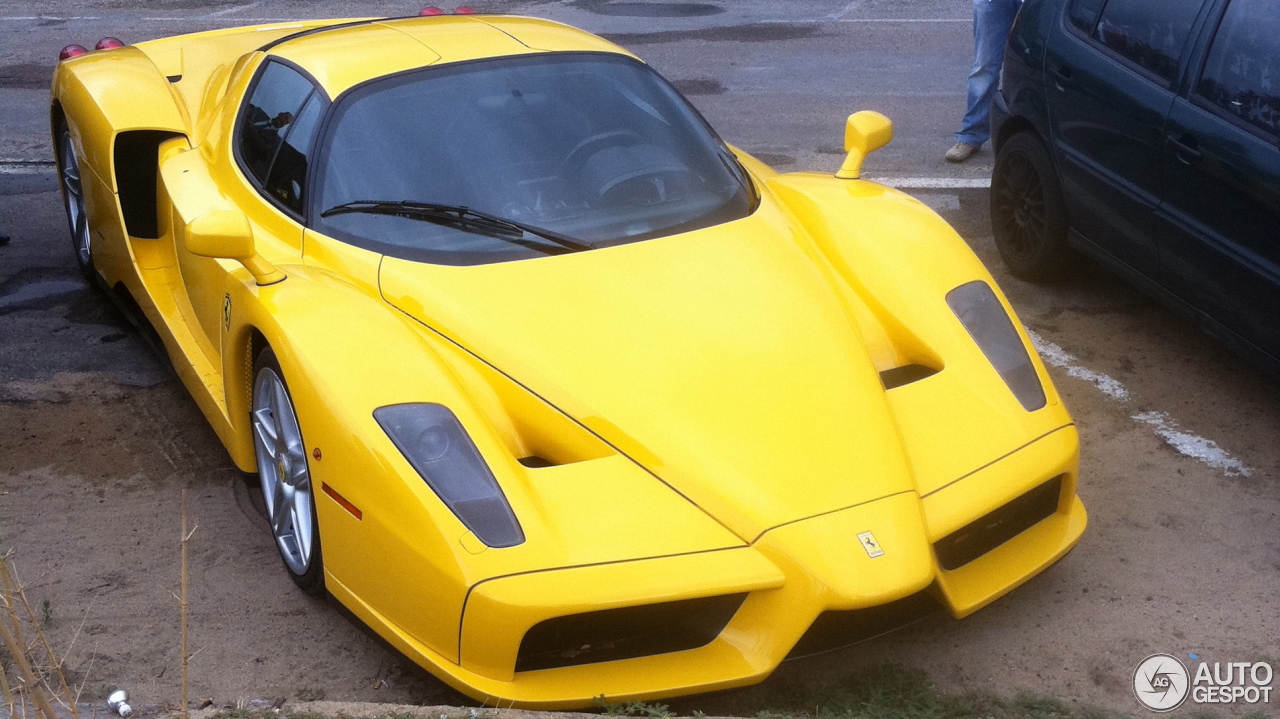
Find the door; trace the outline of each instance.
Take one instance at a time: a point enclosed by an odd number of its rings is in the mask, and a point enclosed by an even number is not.
[[[1158,217],[1166,226],[1161,235],[1161,257],[1170,288],[1190,303],[1274,357],[1280,357],[1280,203],[1280,15],[1273,0],[1230,0],[1216,29],[1202,67],[1193,78],[1186,97],[1177,99],[1169,116],[1164,161],[1164,196]]]
[[[1154,213],[1160,197],[1160,165],[1165,119],[1175,95],[1173,86],[1188,37],[1204,0],[1072,0],[1063,19],[1051,29],[1045,66],[1050,125],[1071,226],[1096,246],[1132,268],[1155,279],[1159,270],[1158,251],[1153,235]]]
[[[271,261],[300,257],[302,236],[301,213],[306,170],[306,157],[328,100],[304,75],[285,63],[269,59],[259,68],[247,94],[248,98],[239,114],[233,138],[233,155],[252,189],[236,193],[233,188],[219,188],[246,212],[252,226],[258,252]],[[179,242],[176,253],[183,284],[205,341],[220,354],[228,275],[242,268],[236,260],[206,258],[189,253]]]

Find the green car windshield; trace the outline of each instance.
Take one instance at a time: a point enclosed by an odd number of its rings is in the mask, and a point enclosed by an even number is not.
[[[593,52],[507,57],[408,72],[365,83],[339,98],[326,121],[316,187],[311,203],[313,226],[323,233],[384,254],[438,264],[469,265],[525,259],[620,244],[686,232],[742,218],[752,211],[754,196],[745,171],[688,103],[648,66],[623,56]],[[482,221],[464,212],[423,212],[422,204],[471,210],[507,223]],[[549,241],[547,235],[573,239],[569,244]]]

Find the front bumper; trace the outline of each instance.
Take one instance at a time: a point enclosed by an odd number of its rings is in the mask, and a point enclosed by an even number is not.
[[[959,619],[1006,594],[1066,554],[1078,540],[1086,525],[1086,511],[1076,495],[1077,436],[1070,424],[926,496],[908,492],[774,528],[746,547],[499,577],[473,586],[468,596],[461,625],[458,664],[440,656],[384,620],[337,583],[330,590],[367,623],[387,629],[381,633],[404,653],[461,691],[483,702],[546,709],[588,706],[602,694],[610,701],[654,699],[741,686],[761,681],[805,638],[840,625],[847,617],[887,617],[920,597],[929,597]],[[746,596],[721,631],[703,646],[650,656],[516,672],[523,637],[542,622],[562,616],[633,606],[727,595]],[[1059,497],[1042,518],[1029,517],[1024,530],[955,569],[944,569],[935,545],[996,524],[997,511],[1051,481]],[[868,548],[859,536],[873,534],[875,548]]]

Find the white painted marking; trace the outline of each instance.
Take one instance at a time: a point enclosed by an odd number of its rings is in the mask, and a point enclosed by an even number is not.
[[[1221,470],[1228,476],[1236,476],[1251,477],[1251,470],[1224,450],[1214,441],[1182,431],[1166,412],[1150,411],[1133,415],[1131,419],[1154,427],[1155,434],[1181,454],[1198,460],[1210,466]]]
[[[55,171],[56,167],[52,161],[34,160],[10,160],[0,159],[0,174],[31,174],[50,173]]]
[[[1134,421],[1151,426],[1157,436],[1183,455],[1197,460],[1213,468],[1221,470],[1228,476],[1251,476],[1251,470],[1212,440],[1182,431],[1167,412],[1149,411],[1131,415]],[[1076,358],[1054,343],[1045,340],[1031,330],[1026,330],[1035,348],[1046,363],[1066,370],[1068,375],[1092,383],[1105,394],[1115,400],[1125,404],[1130,397],[1130,393],[1121,383],[1108,375],[1088,369],[1076,364]]]
[[[835,12],[829,14],[824,18],[828,21],[838,20],[844,17],[856,9],[862,4],[862,0],[851,0],[841,9]]]
[[[1131,394],[1119,381],[1108,375],[1096,372],[1076,364],[1076,358],[1054,343],[1046,341],[1033,331],[1028,330],[1028,335],[1032,340],[1033,344],[1043,360],[1052,365],[1066,370],[1068,375],[1094,384],[1099,390],[1113,399],[1122,402],[1127,402]]]
[[[240,11],[249,9],[261,4],[262,0],[257,0],[249,3],[215,11],[199,16],[199,19],[210,19],[233,14]]]
[[[868,177],[867,180],[890,187],[901,189],[983,189],[990,188],[990,178],[957,178],[935,177]]]

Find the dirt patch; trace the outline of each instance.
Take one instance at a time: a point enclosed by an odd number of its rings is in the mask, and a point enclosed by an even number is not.
[[[282,568],[255,489],[233,465],[191,399],[175,379],[149,388],[119,386],[110,375],[61,373],[50,380],[12,380],[0,386],[0,551],[11,548],[33,604],[48,602],[52,619],[45,628],[55,646],[73,646],[66,666],[73,681],[87,680],[85,700],[100,700],[116,686],[128,687],[137,706],[173,701],[178,695],[178,608],[170,592],[177,589],[179,563],[179,493],[188,487],[191,515],[199,525],[191,544],[191,600],[192,694],[234,701],[244,696],[291,697],[322,687],[337,698],[417,703],[461,703],[464,699],[373,639],[334,605],[297,592]]]
[[[102,376],[94,373],[59,373],[51,381],[15,380],[0,385],[0,474],[18,475],[41,472],[59,476],[73,475],[84,480],[109,482],[125,478],[158,486],[176,472],[199,473],[208,470],[230,470],[229,458],[179,383],[172,381],[150,388],[128,388],[104,381]],[[109,343],[126,334],[106,333],[100,341]]]

